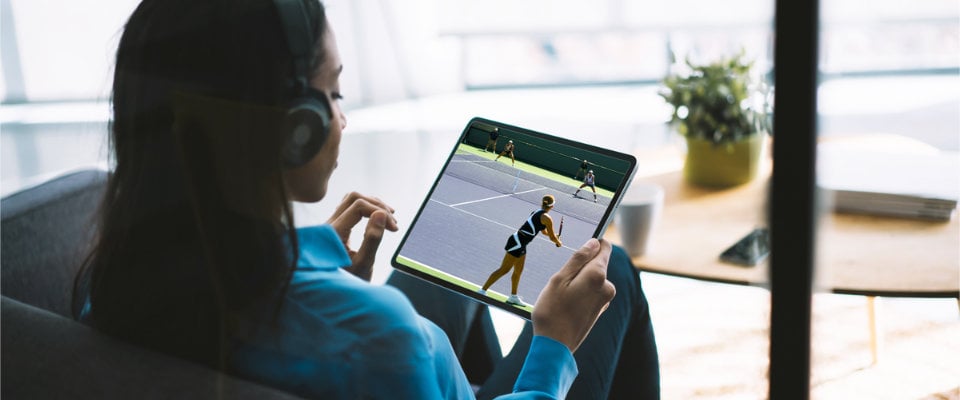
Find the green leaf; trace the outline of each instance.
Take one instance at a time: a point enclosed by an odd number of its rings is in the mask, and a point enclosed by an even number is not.
[[[681,122],[676,127],[681,134],[709,139],[718,144],[724,142],[729,143],[760,132],[769,132],[772,122],[771,88],[763,82],[756,89],[751,81],[751,71],[755,61],[746,60],[746,52],[742,50],[737,54],[702,64],[694,63],[688,54],[683,61],[690,68],[687,74],[671,74],[663,78],[663,86],[658,93],[673,109],[671,116],[671,123]],[[680,118],[676,111],[685,106],[687,110],[686,118]]]

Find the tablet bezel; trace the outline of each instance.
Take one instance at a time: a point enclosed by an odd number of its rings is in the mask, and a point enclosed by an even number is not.
[[[632,155],[516,126],[480,117],[474,117],[467,122],[461,133],[453,143],[452,148],[423,201],[391,258],[391,264],[395,269],[470,298],[530,320],[533,306],[526,307],[510,305],[438,277],[403,264],[399,261],[400,253],[447,170],[459,147],[469,133],[472,126],[477,123],[497,127],[501,130],[511,131],[592,152],[623,161],[627,162],[629,166],[601,218],[600,222],[591,237],[596,238],[602,237],[612,220],[613,216],[623,197],[626,190],[632,182],[637,169],[637,159]]]

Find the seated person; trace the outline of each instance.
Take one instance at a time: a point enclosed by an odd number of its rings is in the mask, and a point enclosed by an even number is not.
[[[379,199],[354,192],[344,198],[326,225],[295,229],[291,202],[318,202],[325,197],[330,176],[335,169],[346,119],[341,109],[339,76],[344,67],[322,5],[314,0],[183,0],[142,0],[127,23],[119,43],[113,80],[111,142],[115,163],[102,204],[96,243],[75,283],[75,314],[96,329],[124,340],[312,398],[466,399],[480,398],[658,398],[659,372],[653,332],[639,277],[622,251],[601,240],[589,239],[555,275],[538,300],[532,318],[511,353],[501,359],[498,350],[485,349],[488,372],[477,393],[470,384],[461,357],[479,351],[470,345],[475,319],[489,315],[483,305],[396,273],[387,285],[370,285],[375,256],[384,232],[399,230],[392,207]],[[359,247],[347,242],[355,228],[364,231]]]

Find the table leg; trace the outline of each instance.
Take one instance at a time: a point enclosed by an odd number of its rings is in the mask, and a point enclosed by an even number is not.
[[[870,348],[872,360],[872,365],[877,365],[879,361],[879,348],[881,345],[881,339],[878,333],[878,321],[876,309],[876,296],[866,296],[868,313],[868,320],[870,339]]]

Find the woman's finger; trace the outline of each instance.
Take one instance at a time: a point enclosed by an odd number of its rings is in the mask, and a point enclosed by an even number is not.
[[[370,196],[363,195],[357,192],[353,191],[344,196],[344,197],[332,215],[328,222],[331,222],[337,219],[352,206],[352,204],[361,199],[386,211],[390,214],[390,220],[392,218],[394,225],[396,221],[392,216],[395,210],[378,198]]]
[[[372,203],[364,198],[357,198],[348,204],[344,210],[334,217],[329,222],[335,229],[344,241],[348,240],[351,229],[358,224],[362,218],[369,217],[376,211],[383,211],[386,218],[385,228],[391,231],[397,231],[398,227],[396,221],[390,213],[389,209],[384,208],[378,204]]]
[[[559,279],[563,281],[568,282],[578,275],[580,271],[589,261],[595,257],[600,250],[601,246],[597,239],[592,238],[587,240],[578,250],[573,253],[568,261],[559,271],[555,273],[554,278]]]
[[[382,240],[388,218],[386,211],[376,211],[370,217],[365,228],[364,235],[361,245],[352,258],[351,272],[365,280],[369,281],[371,277],[377,251]]]
[[[597,286],[601,285],[606,280],[608,263],[612,250],[612,245],[606,239],[599,241],[599,250],[594,257],[589,260],[583,267],[577,277],[583,279],[587,280],[587,283]]]
[[[592,298],[595,302],[596,312],[601,313],[616,294],[615,286],[607,279],[607,271],[609,260],[612,250],[611,244],[604,240],[600,240],[600,248],[595,257],[588,261],[579,272],[571,281],[570,287],[581,287],[585,292],[594,293],[594,297]]]

